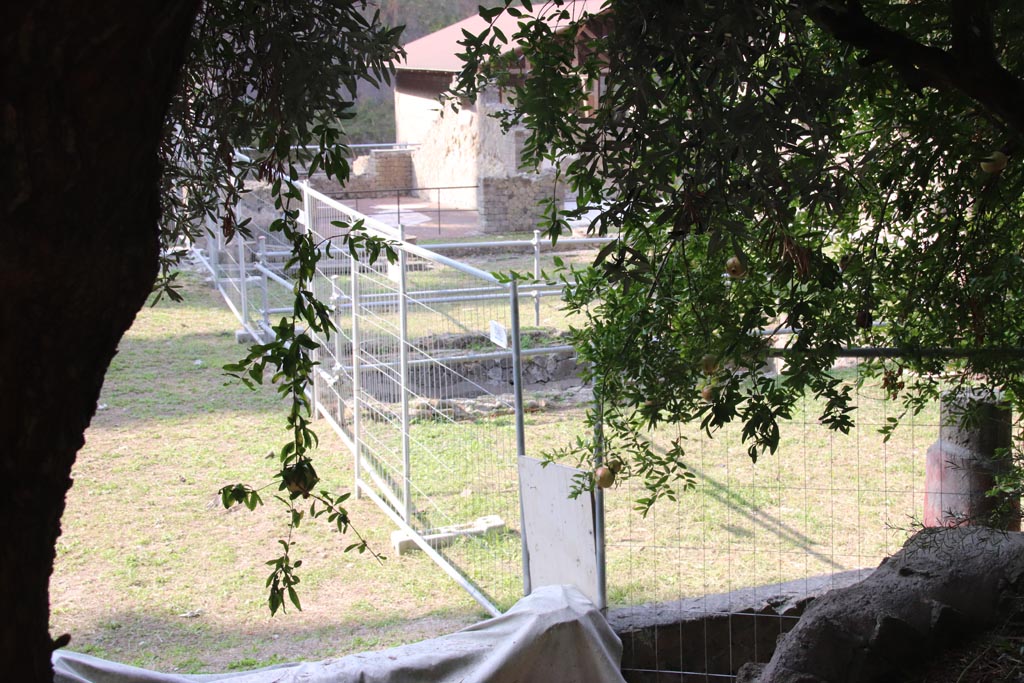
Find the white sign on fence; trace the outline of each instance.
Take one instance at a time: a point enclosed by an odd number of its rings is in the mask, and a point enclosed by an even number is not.
[[[493,343],[502,348],[508,348],[508,334],[506,328],[500,323],[492,319],[489,324],[490,332],[490,339]]]
[[[592,492],[584,492],[574,499],[569,497],[574,477],[583,473],[578,469],[556,464],[542,465],[542,461],[521,455],[518,459],[524,518],[523,522],[529,556],[529,570],[532,589],[547,585],[574,585],[596,605],[602,608],[598,574],[595,526],[595,500]]]

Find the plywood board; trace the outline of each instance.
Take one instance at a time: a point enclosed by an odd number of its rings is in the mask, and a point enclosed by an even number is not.
[[[583,473],[578,469],[556,464],[543,465],[540,460],[520,456],[519,471],[524,514],[524,526],[529,556],[529,569],[532,589],[548,585],[574,585],[600,608],[605,606],[599,602],[602,592],[599,588],[593,493],[586,490],[574,499],[570,498],[574,477]]]

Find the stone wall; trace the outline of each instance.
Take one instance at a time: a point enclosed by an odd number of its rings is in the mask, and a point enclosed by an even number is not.
[[[512,177],[520,174],[522,145],[526,135],[526,129],[520,125],[506,132],[502,127],[500,122],[495,116],[507,110],[507,106],[501,99],[496,91],[487,91],[481,95],[477,105],[480,113],[479,130],[479,172],[481,177]]]
[[[540,174],[481,178],[478,190],[478,205],[479,217],[482,230],[487,233],[525,232],[535,230],[542,216],[542,208],[538,203],[543,199],[549,198],[555,195],[560,204],[564,194],[564,187],[555,185],[555,175],[551,171]]]
[[[353,161],[351,174],[345,185],[343,197],[355,196],[364,197],[372,196],[377,197],[393,195],[399,190],[404,194],[415,185],[411,149],[374,149],[369,154],[358,157]]]
[[[368,154],[357,157],[352,161],[350,176],[343,189],[336,181],[329,179],[322,173],[315,174],[307,180],[314,189],[330,196],[344,198],[393,197],[397,194],[407,195],[409,189],[414,186],[412,151],[408,149],[375,149]]]
[[[413,166],[416,188],[453,188],[462,187],[467,189],[451,189],[443,191],[440,201],[447,206],[458,209],[476,209],[476,190],[479,174],[478,164],[480,116],[474,107],[468,105],[457,112],[448,106],[413,152]],[[424,195],[434,197],[428,190]]]
[[[552,169],[544,169],[541,174],[520,170],[521,154],[527,131],[519,127],[505,132],[494,115],[506,107],[495,91],[483,94],[475,104],[463,103],[458,111],[448,106],[426,134],[413,154],[413,165],[416,188],[464,188],[443,190],[439,199],[442,204],[460,209],[479,210],[481,230],[490,233],[534,230],[541,216],[537,200],[552,196],[555,189]],[[427,191],[422,195],[436,198],[436,193]]]

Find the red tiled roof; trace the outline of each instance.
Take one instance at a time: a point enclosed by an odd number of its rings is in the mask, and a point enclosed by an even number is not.
[[[404,45],[407,55],[405,60],[397,65],[397,69],[446,72],[454,73],[460,71],[463,65],[457,54],[466,50],[458,42],[464,38],[463,29],[473,34],[478,34],[486,28],[487,24],[480,16],[475,15]],[[607,0],[576,0],[563,6],[575,20],[585,13],[600,14]],[[497,18],[495,24],[506,36],[510,36],[517,31],[518,22],[522,20],[504,13]],[[553,6],[545,0],[536,0],[532,3],[534,14],[549,14]],[[502,53],[512,49],[514,45],[508,44],[503,47]]]

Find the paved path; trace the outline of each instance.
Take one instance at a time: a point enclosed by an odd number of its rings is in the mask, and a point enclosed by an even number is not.
[[[459,209],[443,205],[431,200],[408,196],[391,197],[384,198],[341,199],[340,201],[362,213],[395,227],[401,222],[406,228],[406,235],[415,237],[421,240],[453,240],[484,234],[480,227],[479,214],[475,209]]]

